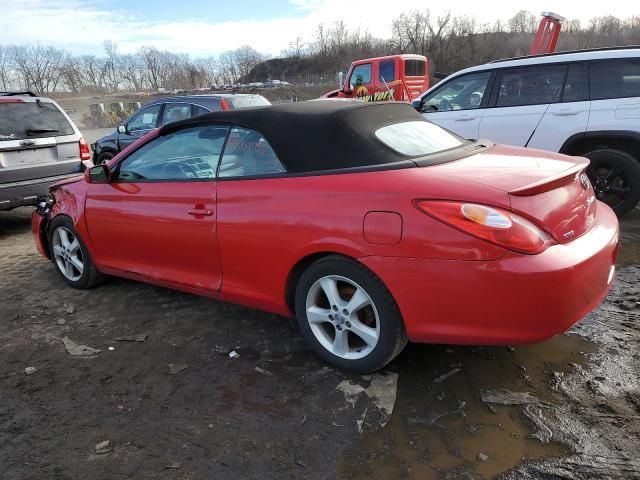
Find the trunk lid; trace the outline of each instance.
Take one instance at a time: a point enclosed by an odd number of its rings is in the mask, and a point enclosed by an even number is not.
[[[597,205],[592,187],[584,172],[589,163],[586,158],[571,157],[543,151],[499,145],[491,148],[481,153],[456,161],[431,167],[442,174],[485,185],[508,193],[513,211],[531,219],[551,235],[559,243],[567,243],[588,231],[594,224]]]

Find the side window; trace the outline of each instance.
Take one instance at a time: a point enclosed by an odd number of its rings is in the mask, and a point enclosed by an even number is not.
[[[160,104],[141,109],[127,124],[127,129],[130,131],[151,130],[157,127],[157,121],[161,106]]]
[[[203,107],[196,105],[192,105],[193,109],[193,115],[194,117],[208,113],[210,113],[211,112]]]
[[[426,62],[423,60],[405,60],[405,76],[424,76],[426,73]]]
[[[578,63],[576,64],[570,64],[565,84],[562,98],[562,102],[567,102],[584,101],[588,99],[588,83],[587,66],[583,63]]]
[[[191,117],[191,105],[186,103],[166,103],[165,106],[162,118],[162,125],[163,125],[181,120],[186,119]]]
[[[236,127],[231,129],[220,165],[218,176],[222,178],[229,177],[239,177],[274,174],[287,172],[264,137],[259,133],[253,130]]]
[[[350,83],[351,89],[355,89],[361,85],[367,85],[371,83],[372,77],[372,64],[363,64],[355,67],[352,72],[350,79]]]
[[[497,107],[503,107],[533,105],[553,103],[559,101],[567,65],[549,65],[505,70],[501,73],[498,90]]]
[[[155,181],[181,181],[209,179],[214,179],[220,156],[229,128],[213,126],[199,126],[176,131],[157,138],[146,144],[131,154],[118,165],[115,174],[115,181],[120,182]]]
[[[379,63],[379,81],[389,83],[396,79],[395,64],[395,60],[386,60]]]
[[[447,82],[424,99],[423,104],[422,111],[427,112],[440,112],[475,109],[479,108],[487,90],[487,85],[491,76],[491,72],[479,72],[465,75],[455,78]]]
[[[596,100],[631,97],[640,97],[640,60],[636,59],[621,59],[616,60],[597,62],[592,62],[590,66],[591,100]]]

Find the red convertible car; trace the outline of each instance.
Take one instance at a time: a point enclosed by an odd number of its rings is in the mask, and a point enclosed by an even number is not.
[[[618,222],[610,208],[596,200],[585,171],[589,160],[540,151],[467,141],[427,121],[408,105],[397,103],[369,104],[325,100],[214,113],[166,125],[150,133],[105,165],[93,166],[82,177],[56,184],[33,216],[33,232],[40,252],[50,259],[64,281],[76,288],[92,288],[107,274],[148,282],[297,318],[302,334],[321,358],[338,368],[367,373],[383,367],[403,349],[407,341],[464,344],[515,344],[536,342],[566,330],[596,306],[610,289],[618,246]]]

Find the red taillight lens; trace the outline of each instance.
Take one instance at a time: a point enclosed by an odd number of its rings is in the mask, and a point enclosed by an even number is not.
[[[82,161],[89,160],[91,159],[91,154],[89,146],[83,137],[81,137],[79,141],[79,147],[80,157]]]
[[[224,112],[225,111],[230,109],[229,105],[226,101],[225,99],[221,99],[221,108]]]
[[[528,220],[507,210],[477,204],[457,202],[420,200],[415,202],[418,209],[443,222],[468,234],[496,245],[517,252],[527,254],[539,254],[552,244],[552,237]]]

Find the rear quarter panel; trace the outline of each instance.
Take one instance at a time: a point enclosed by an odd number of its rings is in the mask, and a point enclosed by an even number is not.
[[[372,255],[423,258],[478,260],[496,259],[504,255],[504,250],[466,235],[418,211],[411,202],[418,198],[434,198],[461,199],[508,206],[506,194],[481,185],[472,185],[451,178],[445,182],[431,177],[428,167],[361,173],[251,180],[224,180],[219,182],[217,190],[218,243],[223,273],[223,294],[228,288],[257,292],[282,302],[287,277],[297,262],[309,255],[325,252],[333,252],[356,258]],[[367,213],[372,211],[393,212],[402,216],[402,231],[400,241],[392,246],[367,243],[363,234],[363,222]]]

